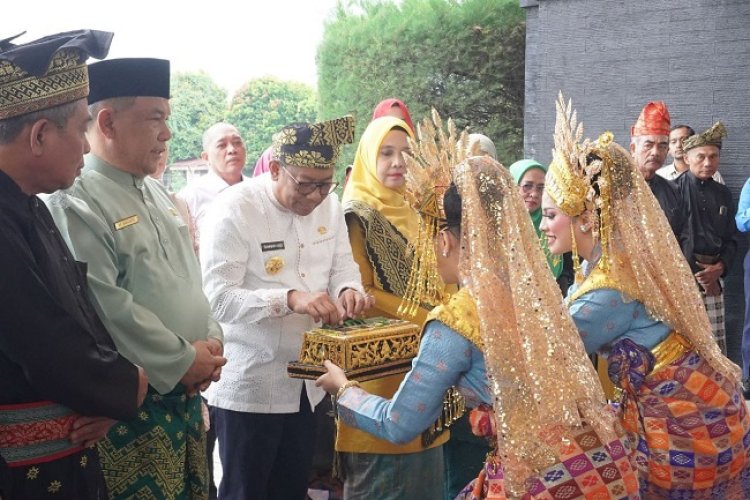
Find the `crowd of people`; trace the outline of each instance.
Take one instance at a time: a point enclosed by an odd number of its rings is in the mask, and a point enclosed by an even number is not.
[[[570,101],[558,98],[552,163],[523,158],[504,167],[489,136],[459,130],[435,112],[416,127],[405,103],[395,98],[380,101],[360,139],[339,200],[335,175],[342,145],[355,141],[353,117],[282,126],[256,164],[252,178],[243,174],[248,158],[242,136],[232,123],[215,123],[204,132],[201,155],[210,171],[174,194],[161,183],[170,141],[170,62],[159,59],[106,59],[113,34],[81,29],[26,43],[0,42],[0,250],[3,273],[0,291],[0,499],[306,499],[320,428],[334,424],[321,408],[332,407],[336,425],[333,474],[341,480],[345,499],[666,498],[750,498],[750,424],[741,384],[750,356],[738,367],[726,357],[723,282],[736,256],[739,232],[750,231],[750,179],[736,206],[718,171],[725,128],[720,122],[700,134],[685,124],[673,125],[665,102],[647,102],[631,130],[629,151],[608,132],[587,140]],[[408,372],[359,383],[330,361],[317,381],[288,377],[286,364],[298,357],[304,331],[362,316],[404,319],[422,327],[419,350]],[[217,442],[222,480],[215,486],[212,455]]]

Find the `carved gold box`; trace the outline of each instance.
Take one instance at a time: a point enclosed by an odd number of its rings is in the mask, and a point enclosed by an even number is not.
[[[334,327],[327,325],[305,333],[298,361],[289,362],[287,371],[291,378],[314,379],[326,372],[323,363],[327,358],[342,368],[350,379],[361,381],[379,378],[394,374],[407,372],[410,368],[412,359],[416,356],[419,348],[420,328],[415,324],[403,320],[374,317],[375,318],[348,320],[341,326]]]

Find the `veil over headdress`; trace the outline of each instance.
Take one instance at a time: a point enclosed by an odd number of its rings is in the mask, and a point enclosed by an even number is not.
[[[570,444],[573,435],[586,421],[606,444],[616,439],[614,415],[604,410],[605,397],[574,324],[560,298],[559,289],[548,269],[546,260],[514,179],[502,165],[488,156],[464,158],[455,155],[455,128],[450,120],[447,135],[437,114],[433,112],[433,123],[420,128],[420,143],[412,146],[416,156],[408,161],[407,193],[427,222],[437,219],[436,226],[445,222],[441,207],[442,194],[453,180],[462,199],[460,275],[476,304],[489,383],[493,395],[497,432],[497,453],[502,463],[508,489],[514,494],[524,494],[531,478],[560,460],[561,455]],[[433,247],[432,238],[426,244]]]
[[[582,140],[583,130],[570,101],[566,103],[561,93],[557,102],[557,115],[554,138],[553,159],[546,178],[546,193],[567,216],[576,217],[587,211],[593,216],[592,231],[601,246],[601,255],[595,276],[591,276],[570,297],[570,301],[597,288],[618,289],[628,300],[641,300],[652,317],[667,324],[690,341],[712,367],[731,380],[739,381],[740,369],[722,354],[712,335],[705,309],[693,277],[664,214],[629,153],[614,141],[611,132],[603,133],[597,141]]]

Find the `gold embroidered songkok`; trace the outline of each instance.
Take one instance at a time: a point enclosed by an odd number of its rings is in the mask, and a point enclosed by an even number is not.
[[[113,35],[112,33],[92,30],[77,30],[53,35],[22,45],[13,45],[12,40],[18,36],[0,40],[0,120],[7,119],[75,101],[86,97],[89,93],[89,82],[86,60],[89,55],[99,59],[106,57]]]
[[[351,115],[313,124],[303,123],[287,125],[273,136],[273,157],[286,165],[311,168],[328,169],[334,168],[339,157],[341,145],[353,143],[354,134],[354,120]]]

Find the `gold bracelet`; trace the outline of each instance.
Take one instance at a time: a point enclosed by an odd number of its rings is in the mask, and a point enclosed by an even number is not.
[[[351,387],[360,387],[360,386],[359,382],[352,380],[353,381],[348,381],[339,388],[336,394],[336,399],[340,398],[344,392],[346,390]]]

